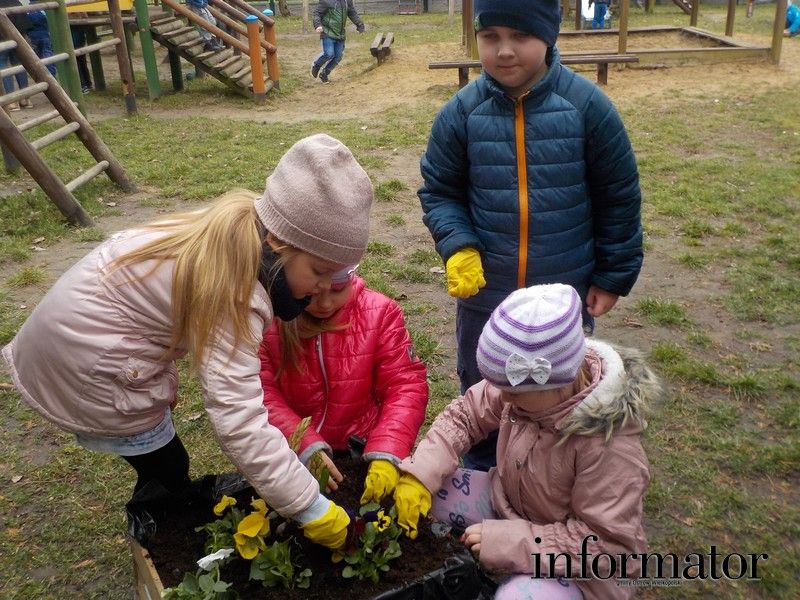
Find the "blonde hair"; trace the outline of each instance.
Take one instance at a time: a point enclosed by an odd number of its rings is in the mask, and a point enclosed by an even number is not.
[[[250,301],[261,264],[263,237],[254,205],[255,193],[243,190],[234,190],[221,197],[211,206],[203,210],[174,215],[165,220],[145,225],[146,230],[166,230],[167,234],[117,258],[112,265],[112,272],[125,266],[150,260],[156,261],[154,268],[142,277],[150,276],[164,261],[174,261],[171,295],[173,330],[167,355],[171,355],[183,340],[192,357],[191,364],[195,370],[200,366],[207,352],[216,345],[220,328],[229,322],[234,338],[234,349],[242,342],[255,345],[259,343],[249,325]]]

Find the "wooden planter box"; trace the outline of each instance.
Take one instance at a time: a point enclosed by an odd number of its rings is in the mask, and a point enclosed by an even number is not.
[[[135,581],[135,588],[136,600],[159,600],[164,587],[156,570],[148,551],[141,546],[135,539],[129,537],[128,540],[133,558],[133,565]]]

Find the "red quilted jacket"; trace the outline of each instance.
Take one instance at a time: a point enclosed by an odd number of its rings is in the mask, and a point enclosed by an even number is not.
[[[303,417],[312,416],[312,424],[302,440],[298,454],[304,462],[318,449],[346,449],[349,436],[357,435],[367,440],[364,455],[367,460],[384,458],[396,463],[408,456],[424,419],[428,396],[425,365],[414,353],[409,334],[405,327],[402,311],[397,303],[381,294],[366,288],[362,279],[355,278],[351,297],[339,314],[338,323],[349,323],[349,327],[341,331],[328,332],[304,341],[300,371],[285,367],[278,381],[275,376],[279,367],[280,341],[276,322],[266,331],[260,350],[262,383],[269,422],[289,437]]]

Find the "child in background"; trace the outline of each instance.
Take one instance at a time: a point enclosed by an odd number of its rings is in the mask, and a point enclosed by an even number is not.
[[[44,10],[28,12],[28,18],[31,24],[27,32],[32,48],[40,59],[44,59],[53,55],[51,38],[45,12]],[[53,63],[46,66],[52,76],[56,77],[56,67]]]
[[[402,475],[395,492],[399,526],[415,538],[419,519],[431,509],[435,517],[466,529],[462,539],[487,570],[513,575],[499,587],[495,599],[615,599],[631,597],[636,588],[619,586],[614,578],[570,581],[554,579],[565,575],[565,558],[557,559],[555,572],[549,572],[549,553],[570,555],[574,578],[584,540],[591,555],[643,553],[647,546],[642,521],[642,502],[649,480],[649,466],[639,438],[646,425],[644,414],[647,402],[660,392],[659,382],[637,351],[614,348],[600,341],[585,339],[581,324],[581,299],[574,288],[557,283],[516,290],[497,307],[485,326],[478,343],[477,362],[484,379],[450,404],[437,418],[411,457],[400,463]],[[473,444],[499,428],[497,466],[487,473],[458,469],[458,460]],[[629,559],[627,576],[634,577],[639,564]],[[600,576],[606,576],[609,565],[600,561]],[[538,572],[533,559],[537,552],[541,559]]]
[[[592,29],[604,29],[605,27],[606,16],[608,9],[609,0],[589,0],[589,6],[594,5],[594,9],[592,23],[591,25]]]
[[[346,23],[348,17],[356,25],[357,31],[361,33],[365,32],[365,27],[354,5],[353,0],[321,0],[313,12],[313,22],[316,32],[320,34],[322,46],[322,52],[312,65],[311,74],[315,79],[319,74],[319,79],[324,83],[329,83],[329,75],[342,59],[345,47],[346,35]]]
[[[80,446],[121,455],[138,473],[137,491],[152,481],[175,493],[189,485],[189,457],[173,426],[171,411],[178,388],[176,360],[189,353],[203,389],[205,409],[220,447],[265,501],[281,515],[297,520],[310,540],[335,549],[344,544],[349,516],[321,493],[317,482],[289,448],[283,435],[268,423],[259,376],[258,346],[274,315],[288,321],[300,314],[314,296],[329,289],[332,274],[361,259],[366,247],[373,190],[369,177],[344,144],[324,134],[297,141],[278,162],[261,197],[247,191],[228,194],[208,208],[114,235],[61,276],[2,352],[21,397],[47,419],[75,435]]]
[[[475,360],[477,340],[492,310],[513,290],[544,283],[563,283],[575,287],[584,302],[584,326],[592,332],[595,318],[607,313],[634,285],[642,264],[641,194],[635,157],[621,119],[606,95],[593,83],[560,64],[556,40],[559,29],[559,0],[474,0],[477,47],[484,73],[456,94],[436,116],[421,167],[424,182],[419,194],[426,224],[446,265],[448,292],[458,298],[456,318],[457,364],[462,393],[481,379]],[[496,438],[492,437],[465,458],[465,466],[486,469],[493,465]]]
[[[21,90],[28,86],[28,76],[26,71],[24,70],[14,75],[10,75],[2,78],[3,89],[5,94],[11,94],[14,90],[14,83],[16,79],[17,88]],[[9,66],[14,66],[20,64],[14,49],[0,51],[0,69],[4,69]],[[18,14],[9,15],[10,20],[19,32],[25,33],[30,27],[30,23],[27,14]],[[7,104],[3,108],[8,111],[18,111],[22,108],[32,108],[32,102],[28,97],[18,102],[14,102]],[[6,41],[0,33],[0,42]]]
[[[187,8],[209,23],[214,26],[218,26],[217,21],[208,8],[208,0],[186,0],[186,4]],[[196,28],[200,35],[203,41],[203,51],[219,51],[225,49],[224,43],[217,37],[209,31],[201,27],[196,25]]]
[[[800,30],[800,9],[794,4],[793,0],[788,0],[785,18],[785,28],[783,33],[784,37],[789,37],[797,35]]]
[[[364,281],[355,274],[356,266],[350,266],[333,275],[330,288],[315,296],[300,317],[290,322],[276,320],[265,335],[260,353],[262,364],[261,377],[269,420],[289,438],[303,417],[312,416],[311,425],[301,440],[298,455],[304,464],[318,451],[331,472],[330,486],[335,489],[343,477],[327,452],[347,451],[349,438],[354,435],[365,439],[364,459],[370,461],[362,503],[377,502],[393,491],[399,477],[396,465],[409,454],[425,417],[428,394],[425,365],[415,354],[400,306],[391,299],[366,287]]]

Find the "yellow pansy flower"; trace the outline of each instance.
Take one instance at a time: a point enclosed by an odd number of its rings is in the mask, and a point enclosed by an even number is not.
[[[375,528],[377,532],[382,532],[386,530],[390,526],[392,522],[391,518],[382,511],[378,511],[377,518],[374,524]]]
[[[268,507],[263,499],[257,498],[259,499],[255,499],[251,502],[251,506],[258,512],[265,516],[268,511]]]
[[[261,537],[251,537],[241,533],[236,533],[234,536],[234,540],[236,544],[236,548],[240,555],[246,560],[250,560],[256,557],[260,550],[266,549],[266,545]]]
[[[222,516],[226,509],[230,506],[235,506],[236,502],[234,498],[224,495],[223,495],[222,499],[214,506],[213,510],[214,514],[218,516]]]

